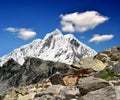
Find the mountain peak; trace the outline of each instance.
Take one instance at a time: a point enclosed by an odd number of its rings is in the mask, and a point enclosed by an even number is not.
[[[60,30],[56,28],[53,32],[60,34],[62,34]]]
[[[46,36],[44,38],[45,41],[48,41],[48,39],[50,43],[50,40],[54,38],[54,39],[57,38],[63,37],[63,35],[59,29],[55,29],[53,32],[46,34]]]
[[[50,36],[53,35],[54,36],[59,35],[63,35],[59,29],[56,29],[52,32],[47,34],[46,36]]]
[[[31,57],[40,58],[40,59],[53,61],[66,63],[67,64],[71,64],[78,61],[83,58],[87,57],[91,57],[97,54],[96,53],[96,52],[90,48],[86,45],[82,43],[71,34],[64,35],[59,31],[61,30],[56,29],[56,30],[52,32],[47,34],[43,40],[39,39],[35,40],[29,44],[23,46],[19,48],[14,50],[14,51],[9,54],[4,56],[1,58],[0,59],[0,66],[1,66],[11,58],[12,58],[17,62],[22,65],[24,62],[26,57]]]

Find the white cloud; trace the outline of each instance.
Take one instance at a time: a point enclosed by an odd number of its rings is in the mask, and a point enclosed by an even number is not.
[[[17,33],[18,37],[24,40],[27,40],[32,38],[36,35],[36,31],[35,33],[32,29],[22,28],[17,28],[9,27],[4,30],[6,30],[13,33]]]
[[[111,40],[111,39],[115,36],[111,34],[107,35],[108,34],[104,35],[95,34],[89,41],[89,42],[93,42],[98,43]]]
[[[27,40],[33,38],[36,34],[36,32],[35,32],[30,29],[21,28],[21,30],[20,28],[18,35],[19,33],[18,37],[22,39]]]
[[[64,15],[60,15],[61,19],[62,31],[67,32],[84,32],[90,29],[92,29],[99,25],[100,24],[101,24],[108,20],[109,18],[105,16],[100,15],[98,12],[94,11],[85,11],[87,12],[79,13],[77,12],[69,14]]]
[[[6,30],[10,32],[17,32],[19,30],[17,28],[9,27],[4,30]]]

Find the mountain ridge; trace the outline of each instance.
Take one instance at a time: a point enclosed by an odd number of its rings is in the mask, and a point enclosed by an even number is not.
[[[33,57],[40,58],[40,59],[53,61],[66,63],[67,64],[71,64],[78,61],[83,58],[88,57],[94,56],[96,53],[96,51],[95,51],[86,45],[81,42],[77,39],[71,34],[63,35],[62,32],[57,29],[56,30],[52,32],[47,34],[44,38],[43,40],[39,39],[37,39],[30,43],[26,45],[21,46],[21,47],[16,49],[12,52],[7,55],[6,55],[1,58],[0,59],[0,66],[1,66],[11,58],[12,58],[21,65],[24,63],[25,59],[25,57]]]

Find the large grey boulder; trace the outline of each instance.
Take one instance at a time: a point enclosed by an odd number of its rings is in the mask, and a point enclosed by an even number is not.
[[[120,100],[120,86],[109,86],[105,88],[104,88],[94,91],[90,92],[81,98],[81,100]]]
[[[102,79],[91,77],[85,77],[87,78],[83,78],[79,79],[78,83],[78,87],[82,95],[84,95],[91,91],[93,91],[97,90],[101,88],[103,88],[110,85],[107,81]]]

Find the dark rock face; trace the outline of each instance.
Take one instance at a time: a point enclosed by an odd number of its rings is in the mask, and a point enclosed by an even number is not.
[[[2,66],[4,67],[0,67],[0,91],[3,91],[11,86],[14,86],[15,84],[15,87],[19,79],[18,74],[19,72],[20,74],[21,66],[19,64],[12,59],[11,59]]]
[[[2,66],[4,67],[0,67],[0,91],[2,91],[8,88],[13,87],[25,86],[27,85],[34,84],[43,80],[44,79],[48,78],[48,77],[57,72],[64,73],[66,73],[67,69],[68,68],[66,64],[56,62],[56,63],[51,61],[47,61],[41,60],[37,58],[26,58],[26,60],[23,66],[21,66],[12,59],[11,59]]]

